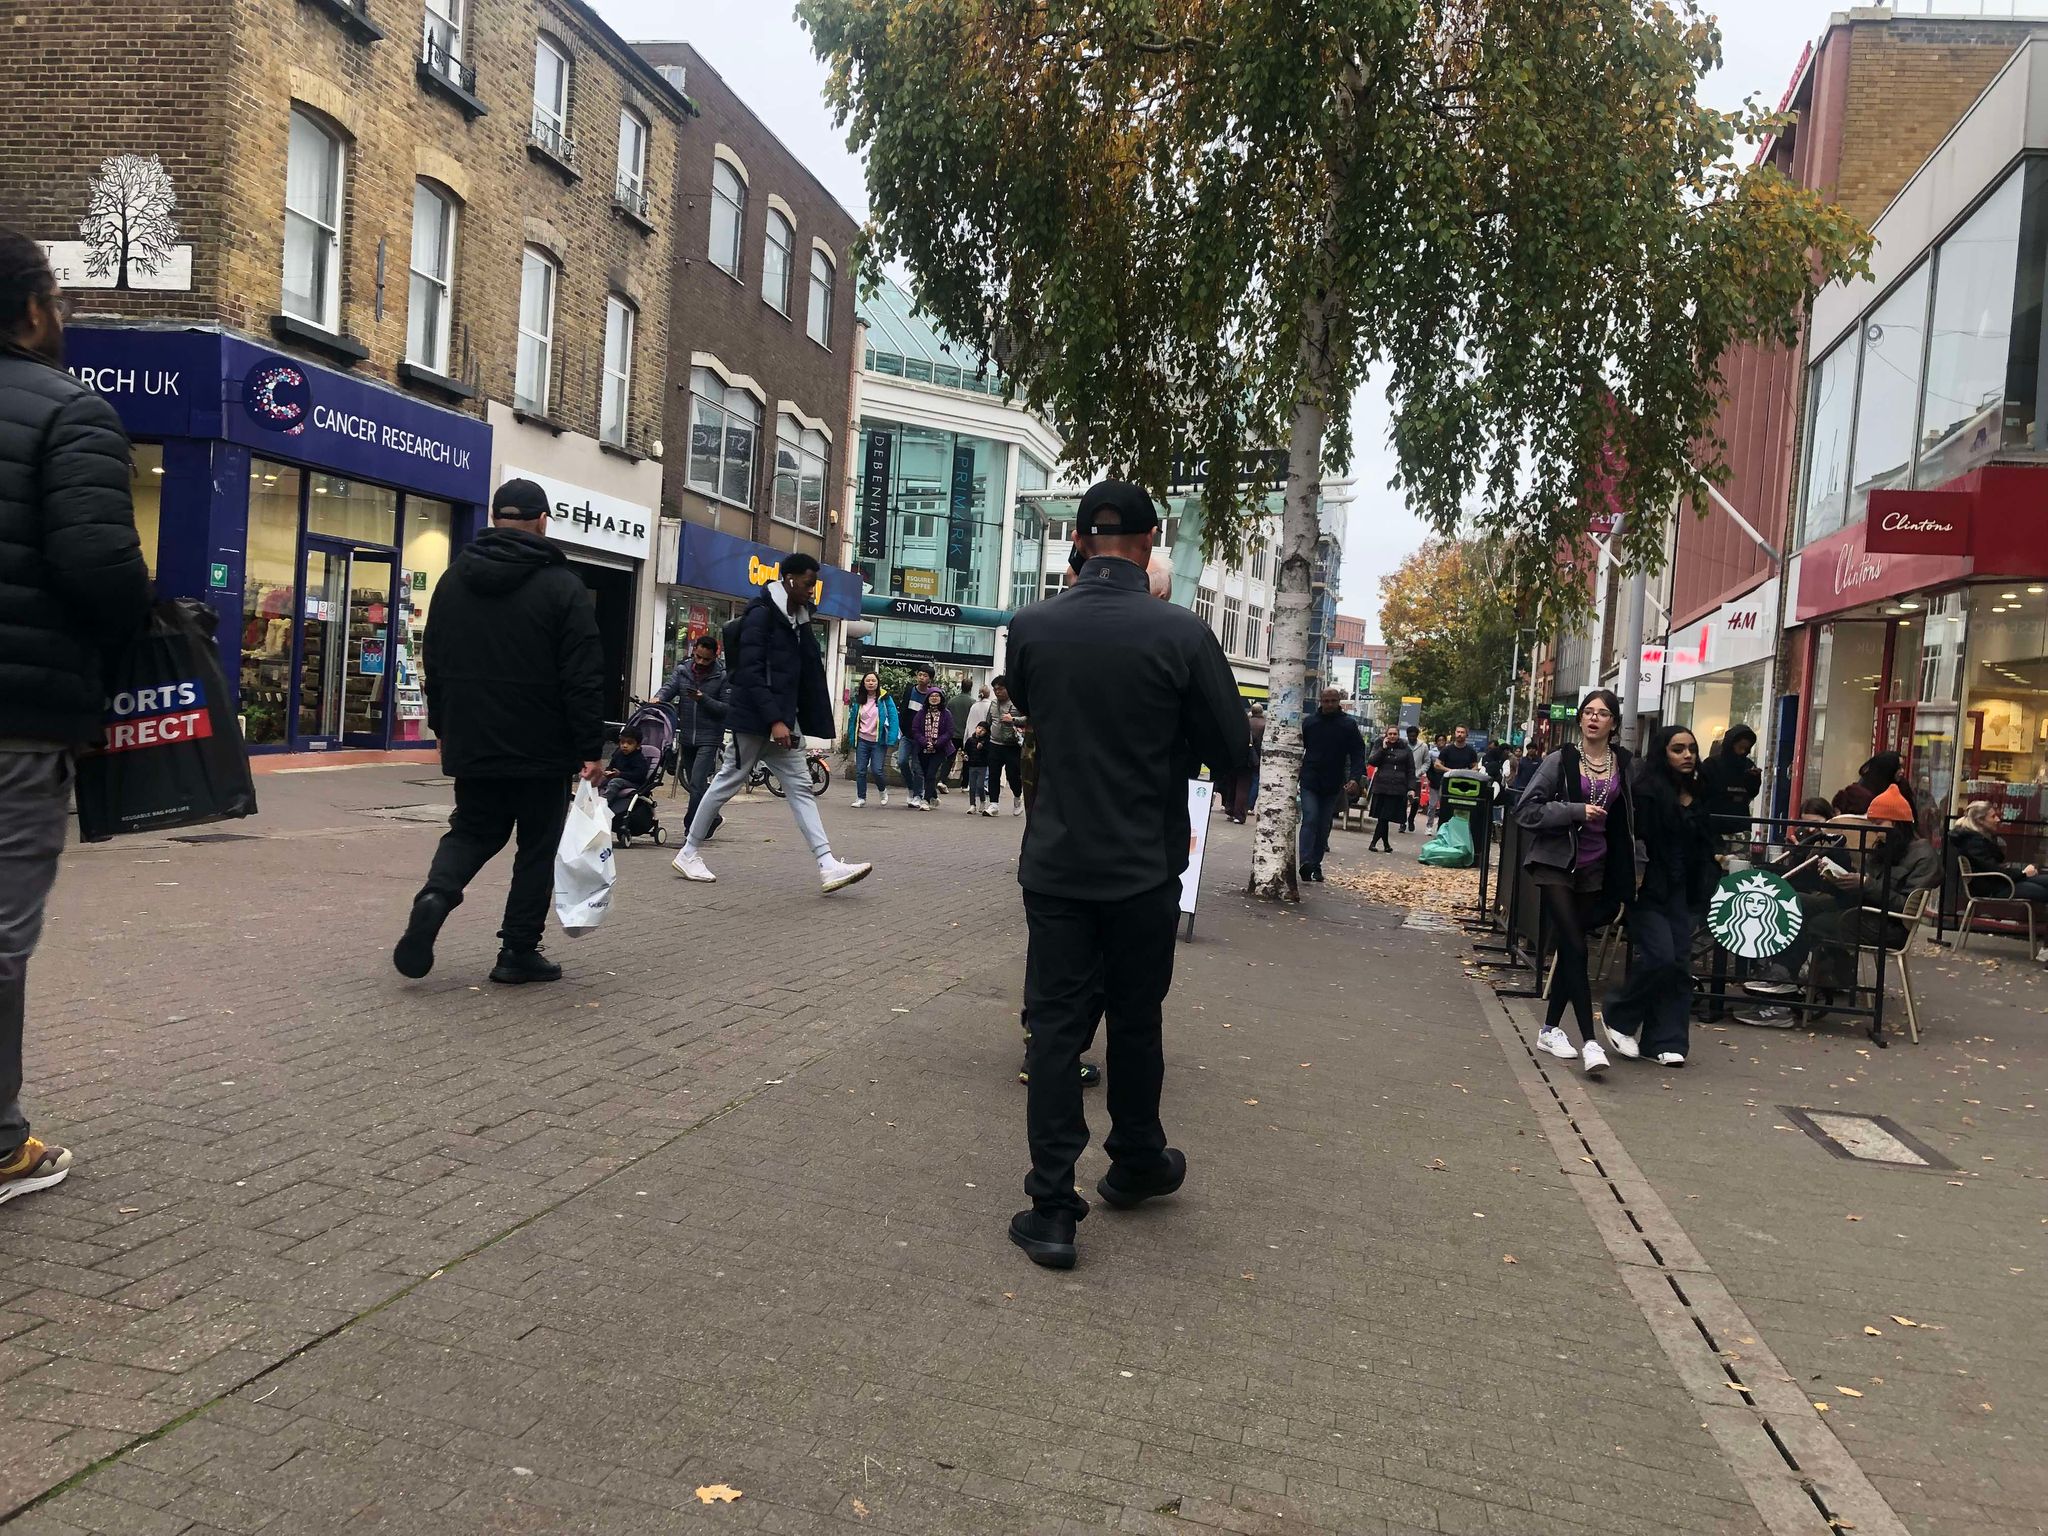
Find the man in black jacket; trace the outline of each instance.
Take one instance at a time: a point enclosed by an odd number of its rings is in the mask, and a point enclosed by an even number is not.
[[[393,957],[400,974],[418,979],[432,970],[437,933],[473,878],[517,833],[514,863],[491,981],[510,984],[556,980],[562,970],[539,952],[553,888],[553,862],[566,817],[572,775],[596,784],[602,780],[604,661],[592,597],[558,548],[543,535],[550,504],[543,488],[530,480],[510,480],[492,498],[492,527],[459,554],[437,590],[422,649],[428,724],[438,738],[443,771],[455,780],[455,808]]]
[[[727,802],[747,784],[757,764],[765,762],[781,783],[798,828],[817,861],[823,893],[830,894],[867,877],[871,864],[840,861],[832,853],[810,780],[803,736],[833,737],[834,723],[822,652],[812,628],[820,569],[817,559],[797,551],[779,561],[776,578],[764,584],[739,621],[738,638],[727,659],[731,683],[726,721],[734,736],[735,750],[703,796],[673,863],[676,873],[696,883],[716,880],[699,851]]]
[[[1031,1027],[1027,1124],[1033,1165],[1025,1186],[1033,1207],[1013,1217],[1009,1235],[1036,1263],[1065,1269],[1076,1261],[1075,1226],[1089,1209],[1074,1187],[1075,1164],[1088,1139],[1079,1066],[1094,1033],[1098,998],[1106,1016],[1110,1171],[1096,1186],[1105,1202],[1124,1209],[1181,1187],[1186,1158],[1168,1145],[1158,1112],[1163,1081],[1162,1004],[1171,985],[1181,877],[1189,852],[1188,781],[1200,761],[1226,773],[1249,766],[1248,727],[1230,667],[1212,632],[1188,610],[1149,597],[1146,565],[1160,529],[1157,508],[1140,486],[1104,481],[1085,493],[1077,510],[1076,541],[1087,558],[1071,591],[1018,612],[1011,625],[1006,675],[1012,700],[1031,719],[1036,779],[1018,868],[1029,932],[1025,990]]]
[[[61,369],[64,299],[37,242],[0,227],[0,1202],[56,1184],[70,1171],[70,1151],[32,1137],[21,1106],[27,963],[36,946],[65,838],[75,750],[101,741],[104,700],[102,652],[138,630],[147,613],[149,580],[132,513],[129,444],[113,408]]]
[[[659,690],[656,699],[675,708],[678,724],[676,742],[678,770],[688,788],[689,798],[684,825],[690,825],[710,781],[724,737],[728,712],[729,678],[725,662],[720,658],[717,634],[708,631],[696,637],[687,658],[678,662],[670,681]]]
[[[1356,794],[1365,772],[1365,745],[1355,719],[1342,711],[1342,694],[1335,688],[1325,688],[1320,695],[1318,712],[1305,720],[1302,727],[1303,757],[1300,773],[1300,821],[1298,839],[1298,872],[1302,880],[1323,881],[1322,865],[1335,818],[1343,808],[1343,795]]]

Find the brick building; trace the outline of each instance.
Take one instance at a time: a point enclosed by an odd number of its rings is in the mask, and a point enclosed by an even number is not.
[[[680,520],[674,550],[662,553],[660,579],[666,584],[665,651],[672,657],[690,635],[724,623],[787,551],[815,555],[826,567],[822,613],[840,621],[859,617],[860,581],[846,566],[850,456],[859,436],[854,413],[855,378],[860,368],[852,248],[858,225],[825,188],[687,42],[637,42],[641,56],[686,89],[702,115],[682,138],[675,180],[675,260],[667,340],[669,348],[663,511]],[[836,655],[841,630],[834,625],[830,645]]]
[[[1723,361],[1723,404],[1715,427],[1727,451],[1726,504],[1684,509],[1678,521],[1672,567],[1662,718],[1694,727],[1704,747],[1733,723],[1748,723],[1770,742],[1777,726],[1775,700],[1798,689],[1797,673],[1777,666],[1785,604],[1776,559],[1729,514],[1730,507],[1777,553],[1793,542],[1793,492],[1804,423],[1800,370],[1805,350],[1745,345]],[[1784,99],[1797,122],[1760,152],[1790,179],[1825,194],[1866,225],[1873,223],[2040,23],[1975,17],[1917,16],[1886,8],[1839,12],[1797,65]],[[1777,764],[1787,774],[1791,759],[1789,741]]]
[[[39,127],[0,143],[0,216],[42,239],[79,308],[69,362],[110,397],[137,441],[138,517],[160,589],[207,598],[221,613],[225,670],[239,682],[244,730],[255,747],[384,746],[422,740],[416,640],[446,561],[479,528],[491,489],[514,469],[543,478],[560,512],[552,529],[597,595],[615,706],[652,671],[655,637],[650,560],[658,519],[675,166],[689,101],[579,0],[509,0],[473,10],[469,0],[300,0],[252,7],[219,0],[20,7],[7,30],[11,83]]]

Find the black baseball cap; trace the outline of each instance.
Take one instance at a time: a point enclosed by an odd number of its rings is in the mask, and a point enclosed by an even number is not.
[[[542,487],[532,480],[520,478],[509,480],[499,487],[492,500],[492,513],[524,520],[542,520],[549,516],[551,509],[548,498]]]
[[[1136,534],[1161,527],[1158,508],[1149,494],[1142,487],[1132,483],[1106,480],[1093,485],[1082,495],[1076,514],[1075,532],[1082,534]]]

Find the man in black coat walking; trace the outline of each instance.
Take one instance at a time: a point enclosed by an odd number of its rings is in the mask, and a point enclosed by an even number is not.
[[[104,709],[103,653],[137,631],[148,614],[149,580],[132,513],[129,442],[112,407],[60,368],[65,302],[37,241],[0,227],[0,1202],[56,1184],[68,1174],[72,1154],[33,1136],[21,1107],[27,964],[36,946],[65,840],[75,751],[101,741]]]
[[[1018,868],[1029,934],[1025,993],[1031,1029],[1027,1121],[1032,1167],[1024,1185],[1033,1207],[1014,1216],[1009,1235],[1037,1264],[1066,1269],[1076,1262],[1075,1225],[1090,1209],[1074,1187],[1075,1164],[1088,1139],[1079,1066],[1095,1030],[1098,1004],[1106,1015],[1110,1169],[1096,1191],[1119,1210],[1180,1188],[1187,1160],[1168,1143],[1158,1114],[1163,1081],[1162,1005],[1172,979],[1181,880],[1189,851],[1188,781],[1201,761],[1226,774],[1249,766],[1249,731],[1231,668],[1212,632],[1191,611],[1151,599],[1145,568],[1161,526],[1152,499],[1137,485],[1103,481],[1084,494],[1077,511],[1076,544],[1087,558],[1075,585],[1057,599],[1020,610],[1011,624],[1006,678],[1015,706],[1029,716],[1035,744],[1034,789]]]
[[[822,891],[827,895],[866,878],[872,865],[840,861],[832,853],[811,784],[803,737],[833,737],[834,723],[822,652],[812,628],[820,569],[816,558],[796,551],[780,560],[775,579],[764,583],[737,623],[737,640],[728,644],[727,664],[731,681],[726,723],[733,732],[735,748],[700,801],[685,840],[672,863],[676,873],[693,882],[715,881],[700,852],[728,801],[747,785],[757,764],[764,763],[778,778],[798,827],[818,865]]]
[[[1342,711],[1342,694],[1335,688],[1323,689],[1317,713],[1305,719],[1302,726],[1303,756],[1300,772],[1300,821],[1298,837],[1298,873],[1303,881],[1324,879],[1322,867],[1335,817],[1344,809],[1344,796],[1356,793],[1365,773],[1366,753],[1363,738],[1354,718]]]
[[[718,636],[709,630],[694,639],[687,657],[678,661],[671,679],[657,692],[657,700],[674,708],[677,719],[676,745],[678,770],[690,793],[684,824],[690,824],[709,784],[725,736],[730,682],[725,662],[720,658]]]
[[[443,771],[455,780],[455,808],[393,957],[400,974],[417,979],[432,970],[437,933],[475,875],[517,834],[514,863],[491,981],[510,984],[556,980],[562,971],[539,950],[553,888],[553,863],[568,811],[570,780],[579,773],[594,785],[602,780],[604,659],[592,596],[544,531],[550,507],[544,489],[530,480],[510,480],[492,498],[492,527],[460,553],[437,589],[422,650],[428,722],[439,741]]]

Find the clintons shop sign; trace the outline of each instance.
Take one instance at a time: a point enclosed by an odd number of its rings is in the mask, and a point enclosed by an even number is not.
[[[1972,553],[1971,536],[1975,496],[1963,491],[1892,491],[1873,491],[1870,496],[1866,547],[1871,554],[1966,555]]]
[[[1932,554],[1902,554],[1870,549],[1869,537],[1874,525],[1866,519],[1802,550],[1794,613],[1795,621],[1802,622],[1964,579],[1970,574],[1971,562],[1967,557]]]

